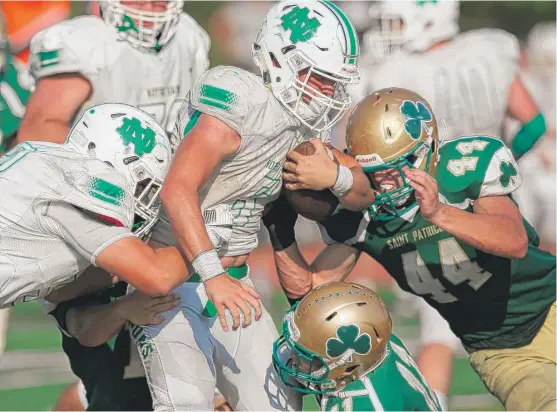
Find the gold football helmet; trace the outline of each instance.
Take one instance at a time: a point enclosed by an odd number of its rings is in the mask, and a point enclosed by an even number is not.
[[[348,121],[346,138],[347,152],[356,159],[370,179],[373,188],[376,192],[376,200],[370,209],[378,220],[389,220],[403,214],[416,204],[413,194],[413,190],[404,176],[403,167],[419,168],[435,176],[438,159],[439,136],[437,123],[431,107],[425,99],[411,90],[400,88],[388,88],[379,90],[369,95],[357,104]],[[377,171],[388,170],[397,170],[402,182],[393,188],[392,185],[381,186],[372,178]]]
[[[380,297],[370,289],[358,284],[345,282],[331,282],[315,289],[286,313],[283,323],[283,335],[274,343],[273,354],[273,362],[281,378],[286,385],[300,392],[306,393],[321,394],[339,390],[349,383],[358,379],[381,364],[387,355],[386,346],[392,331],[392,323],[390,315]]]

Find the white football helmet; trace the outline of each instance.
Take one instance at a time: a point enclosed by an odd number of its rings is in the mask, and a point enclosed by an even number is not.
[[[360,75],[358,69],[359,46],[356,31],[347,16],[334,4],[325,0],[287,0],[275,4],[270,10],[253,46],[252,53],[254,61],[261,71],[264,81],[278,100],[299,120],[309,128],[318,132],[329,130],[342,116],[352,103],[346,91],[346,84],[359,82]],[[307,84],[312,74],[334,82],[334,94],[329,97]],[[303,82],[299,77],[300,73],[308,71]]]
[[[176,32],[179,16],[183,8],[184,0],[173,0],[167,1],[167,6],[165,11],[160,12],[140,10],[126,5],[120,0],[105,0],[101,2],[101,14],[105,22],[115,27],[121,37],[129,42],[133,45],[145,48],[158,50],[171,40]]]
[[[420,0],[412,1],[380,0],[375,2],[370,6],[369,13],[371,20],[370,28],[364,35],[363,42],[368,52],[376,59],[381,59],[399,51],[410,52],[423,52],[436,43],[454,37],[459,31],[460,3],[454,0]]]
[[[161,205],[159,197],[163,182],[169,170],[171,158],[170,144],[165,131],[149,114],[132,106],[124,104],[109,103],[95,106],[85,111],[71,129],[65,143],[75,150],[108,163],[124,176],[129,183],[135,198],[134,223],[133,232],[140,238],[146,236],[158,219],[158,213]]]

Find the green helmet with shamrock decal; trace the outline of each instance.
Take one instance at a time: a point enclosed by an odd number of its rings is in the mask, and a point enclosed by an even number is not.
[[[283,324],[283,335],[275,342],[273,350],[273,363],[284,383],[298,392],[320,394],[340,390],[349,383],[358,379],[381,364],[386,356],[386,346],[392,331],[392,324],[390,316],[380,297],[370,289],[356,283],[340,282],[331,282],[313,290],[286,314]]]

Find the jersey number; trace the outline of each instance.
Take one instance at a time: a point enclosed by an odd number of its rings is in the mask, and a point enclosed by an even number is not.
[[[448,160],[447,169],[455,176],[462,176],[468,171],[475,171],[479,158],[475,157],[465,156],[470,154],[474,151],[483,151],[488,144],[488,142],[483,140],[474,140],[470,142],[461,142],[456,145],[456,150],[464,156],[459,159]]]
[[[476,291],[485,284],[492,274],[482,269],[477,262],[472,262],[454,238],[451,238],[439,241],[438,245],[439,251],[440,261],[444,278],[451,282],[455,286],[465,282]],[[440,280],[433,277],[424,262],[422,258],[416,250],[402,255],[402,260],[404,272],[406,276],[409,287],[418,295],[430,295],[432,299],[442,304],[456,302],[457,298],[446,290]]]

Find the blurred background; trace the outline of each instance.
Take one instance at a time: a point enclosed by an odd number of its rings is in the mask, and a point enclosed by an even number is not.
[[[38,304],[28,303],[11,310],[4,354],[0,354],[0,410],[52,410],[58,395],[67,384],[75,381],[60,346],[61,336],[53,321],[46,316]],[[232,1],[186,1],[185,9],[211,36],[211,66],[230,64],[251,70],[255,69],[251,59],[251,45],[271,3],[255,1],[244,2]],[[515,35],[521,43],[521,69],[525,74],[535,70],[527,56],[532,45],[528,40],[531,29],[539,22],[555,22],[557,3],[546,1],[466,1],[461,4],[461,31],[479,28],[501,28]],[[88,13],[98,13],[98,6],[95,2],[77,1],[4,1],[0,1],[0,10],[7,23],[7,33],[11,51],[23,65],[27,63],[27,46],[33,34],[61,20]],[[419,349],[419,328],[414,311],[403,301],[397,299],[389,278],[380,266],[363,256],[350,278],[378,289],[394,314],[395,331],[413,352]],[[554,77],[555,38],[549,47],[553,49],[553,80],[543,84],[542,91],[530,90],[546,116],[549,131],[544,138],[548,143],[543,150],[534,151],[531,156],[534,160],[525,159],[524,171],[537,177],[544,176],[548,186],[541,188],[555,198],[555,85]],[[469,365],[463,349],[454,360],[454,377],[449,394],[451,410],[502,410],[500,403],[488,393]],[[272,255],[264,229],[261,234],[261,246],[250,258],[253,278],[275,320],[279,321],[287,304],[277,282]],[[540,232],[544,248],[555,252],[555,202],[537,201],[533,182],[526,180],[521,197],[535,205],[528,207],[528,218]],[[299,221],[298,236],[308,257],[314,257],[323,246],[316,225],[307,221]],[[369,2],[347,2],[337,2],[352,20],[361,36],[369,27],[370,21],[368,14]],[[342,130],[336,130],[333,139],[335,144],[343,148]],[[305,409],[316,409],[316,404],[310,400],[305,404]]]

